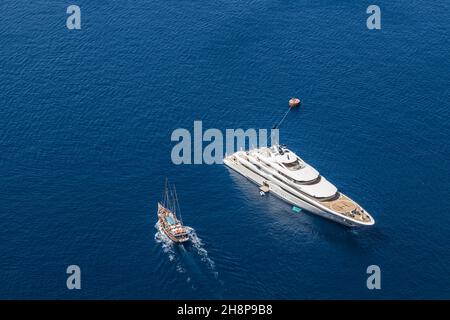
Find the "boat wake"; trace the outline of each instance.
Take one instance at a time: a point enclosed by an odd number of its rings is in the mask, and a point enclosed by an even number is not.
[[[155,227],[157,231],[155,234],[155,241],[161,245],[163,252],[167,254],[169,261],[174,261],[176,258],[174,250],[174,245],[172,241],[165,235],[162,229],[159,224],[160,223],[156,223]]]
[[[161,245],[162,250],[167,257],[170,263],[174,266],[177,273],[185,276],[185,281],[195,290],[203,287],[202,283],[210,283],[211,278],[214,278],[218,285],[222,287],[222,281],[219,280],[219,274],[216,269],[215,263],[209,256],[202,241],[198,236],[193,228],[187,227],[189,234],[190,241],[186,243],[176,244],[170,240],[157,222],[155,225],[156,230],[155,237],[155,241]]]
[[[208,256],[208,252],[207,251],[204,247],[202,240],[199,238],[194,229],[190,227],[185,227],[189,230],[190,240],[193,247],[203,263],[213,272],[216,278],[218,278],[218,273],[215,268],[215,264],[213,260]]]

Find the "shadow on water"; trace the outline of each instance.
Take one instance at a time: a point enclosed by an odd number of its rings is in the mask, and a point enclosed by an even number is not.
[[[173,243],[167,236],[157,222],[155,226],[157,231],[155,234],[155,241],[160,244],[164,255],[168,258],[168,262],[174,268],[163,268],[161,277],[168,277],[167,272],[175,271],[174,276],[181,277],[187,286],[193,291],[198,294],[198,298],[206,298],[222,299],[222,294],[223,282],[219,279],[219,275],[214,262],[209,256],[201,239],[199,238],[194,229],[188,227],[190,234],[190,241],[180,244]]]

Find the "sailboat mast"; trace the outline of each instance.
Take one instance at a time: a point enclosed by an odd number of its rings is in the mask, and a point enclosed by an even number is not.
[[[163,195],[162,204],[165,208],[167,208],[168,196],[168,180],[166,177],[165,182],[165,186]]]
[[[170,211],[175,214],[176,214],[176,210],[174,200],[173,188],[169,185],[169,190],[170,206]]]
[[[181,215],[181,211],[180,209],[177,195],[175,185],[173,186],[174,190],[174,201],[177,209],[178,217],[179,221],[180,219],[181,224],[183,224],[183,223]]]

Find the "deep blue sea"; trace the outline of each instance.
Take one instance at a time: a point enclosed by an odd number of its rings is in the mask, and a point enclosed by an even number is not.
[[[368,30],[366,25],[368,1],[146,0],[99,1],[1,0],[0,11],[0,298],[125,299],[313,299],[450,298],[450,34],[450,1],[380,1],[382,30]],[[260,198],[257,186],[222,165],[174,165],[171,160],[171,133],[177,128],[193,129],[194,120],[203,120],[203,128],[270,128],[287,110],[287,101],[292,95],[303,98],[302,108],[289,114],[280,130],[280,139],[375,217],[375,227],[355,231],[305,212],[294,213],[289,205],[270,195]],[[176,184],[184,222],[196,230],[196,240],[189,246],[172,246],[161,238],[156,229],[156,205],[163,191],[165,176]],[[66,29],[66,7],[72,3],[81,6],[81,30]],[[66,267],[73,264],[81,266],[81,290],[66,289]],[[374,264],[381,268],[381,290],[366,289],[367,267]]]

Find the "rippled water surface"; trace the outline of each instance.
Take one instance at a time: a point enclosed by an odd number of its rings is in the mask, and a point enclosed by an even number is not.
[[[449,298],[450,222],[450,131],[449,118],[450,78],[449,1],[378,1],[382,14],[382,30],[366,30],[367,3],[356,1],[164,1],[75,1],[82,9],[82,30],[68,31],[65,26],[67,1],[39,0],[24,2],[4,0],[0,4],[0,178],[0,298],[237,298],[308,298]],[[280,131],[281,140],[373,215],[378,224],[367,230],[351,230],[304,212],[295,214],[289,206],[272,196],[260,197],[256,186],[222,165],[173,165],[170,159],[172,130],[180,127],[192,130],[194,120],[203,120],[203,128],[269,128],[285,113],[287,100],[295,94],[305,101],[301,109],[288,115]],[[185,223],[195,229],[195,239],[190,245],[174,246],[156,229],[156,205],[162,192],[166,175],[176,184]],[[82,290],[66,290],[66,266],[77,263],[82,269]],[[366,267],[377,263],[382,270],[382,290],[369,291],[366,287]]]

